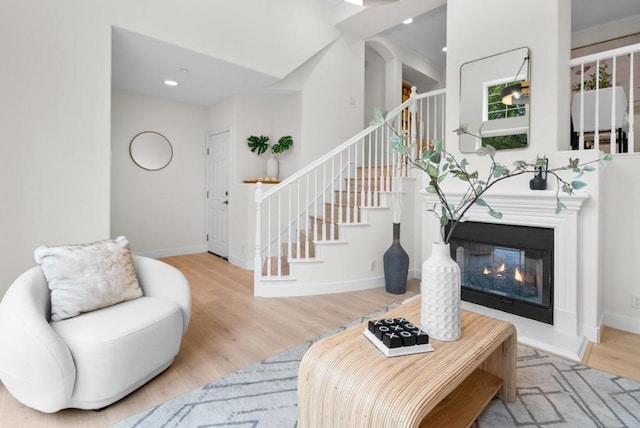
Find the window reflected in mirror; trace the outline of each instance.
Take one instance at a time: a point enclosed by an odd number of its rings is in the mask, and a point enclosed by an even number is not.
[[[528,146],[530,80],[529,73],[530,60],[528,48],[519,48],[463,64],[461,68],[460,125],[465,127],[469,132],[460,135],[460,151],[464,153],[476,151],[481,146],[490,145],[499,150],[522,148]]]

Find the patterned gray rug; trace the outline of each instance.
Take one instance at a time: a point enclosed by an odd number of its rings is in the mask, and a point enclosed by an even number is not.
[[[516,403],[505,403],[497,399],[493,400],[474,424],[475,427],[640,427],[640,382],[612,375],[565,360],[547,355],[528,347],[518,346],[518,395]],[[310,346],[319,339],[386,312],[392,308],[385,308],[312,340],[166,402],[114,425],[118,428],[134,427],[241,427],[279,428],[296,426],[297,404],[296,393],[298,368],[303,355]]]

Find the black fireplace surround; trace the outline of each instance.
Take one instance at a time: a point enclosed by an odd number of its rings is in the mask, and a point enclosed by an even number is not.
[[[462,222],[457,225],[450,240],[451,257],[460,265],[462,282],[462,300],[543,322],[553,325],[553,263],[554,229],[545,228],[476,222]],[[446,229],[448,233],[450,225]]]

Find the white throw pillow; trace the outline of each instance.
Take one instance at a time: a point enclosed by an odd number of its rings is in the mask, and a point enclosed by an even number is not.
[[[105,240],[92,243],[53,247],[42,246],[37,248],[34,254],[36,262],[40,265],[48,282],[48,286],[51,291],[51,320],[56,321],[73,317],[79,314],[143,296],[136,276],[130,251],[128,247],[128,241],[123,235],[113,240]]]

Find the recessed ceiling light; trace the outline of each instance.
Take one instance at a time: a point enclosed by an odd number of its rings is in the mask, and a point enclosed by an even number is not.
[[[363,0],[344,0],[345,2],[353,4],[360,6],[363,6]]]
[[[410,18],[406,19],[403,21],[401,22],[404,24],[411,24],[413,22],[413,18]]]
[[[442,49],[443,52],[447,52],[447,48],[445,45]]]
[[[189,69],[187,68],[182,67],[184,68],[180,68],[180,71],[185,73],[188,72],[189,72]]]
[[[165,85],[170,86],[176,86],[179,84],[175,81],[171,80],[165,80],[164,83]]]

